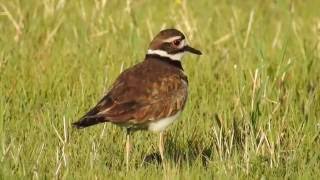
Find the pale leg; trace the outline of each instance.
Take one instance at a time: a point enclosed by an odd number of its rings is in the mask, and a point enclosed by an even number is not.
[[[130,138],[130,132],[131,131],[127,130],[126,137],[126,168],[128,172],[129,168],[129,157],[131,149]]]
[[[163,164],[164,160],[164,151],[163,136],[163,132],[160,132],[159,137],[159,150],[162,162]]]

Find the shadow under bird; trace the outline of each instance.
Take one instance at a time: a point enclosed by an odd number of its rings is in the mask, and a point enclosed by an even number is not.
[[[159,150],[162,161],[164,160],[163,131],[173,122],[178,118],[185,106],[188,94],[188,80],[181,64],[181,59],[186,52],[201,55],[202,53],[198,50],[189,46],[183,33],[175,29],[167,29],[159,32],[151,42],[144,60],[130,68],[122,72],[113,84],[110,91],[88,112],[78,121],[73,123],[74,127],[79,128],[83,128],[101,123],[109,122],[118,125],[127,129],[126,140],[126,167],[129,168],[129,155],[131,147],[130,142],[130,134],[137,130],[147,130],[156,132],[160,132],[159,141]]]

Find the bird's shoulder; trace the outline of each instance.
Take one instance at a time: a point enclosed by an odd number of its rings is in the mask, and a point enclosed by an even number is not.
[[[159,95],[163,95],[168,93],[173,92],[179,89],[184,88],[188,81],[186,76],[183,71],[179,69],[157,61],[151,60],[146,60],[128,69],[121,73],[112,86],[112,87],[108,94],[114,99],[119,101],[124,100],[138,99],[155,98]]]

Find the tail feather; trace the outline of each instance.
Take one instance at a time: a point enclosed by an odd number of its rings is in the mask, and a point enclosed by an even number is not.
[[[78,121],[71,124],[75,127],[75,128],[80,129],[91,126],[97,124],[101,123],[106,122],[104,118],[100,116],[86,116],[82,118]]]

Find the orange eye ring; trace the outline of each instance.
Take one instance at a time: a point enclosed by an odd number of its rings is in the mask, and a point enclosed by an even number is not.
[[[181,42],[180,40],[175,40],[171,43],[175,46],[179,46]]]

